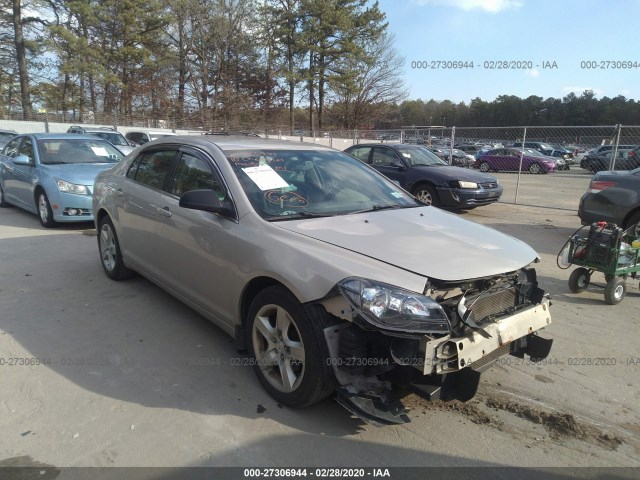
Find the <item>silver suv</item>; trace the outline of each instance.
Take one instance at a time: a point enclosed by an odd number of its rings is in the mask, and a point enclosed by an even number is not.
[[[67,133],[83,134],[97,136],[107,141],[113,145],[124,154],[126,155],[134,149],[134,145],[129,142],[121,133],[110,127],[93,127],[71,126],[67,131]]]
[[[176,134],[172,132],[163,131],[143,130],[132,130],[125,133],[125,138],[136,145],[141,145],[165,136],[175,136]]]

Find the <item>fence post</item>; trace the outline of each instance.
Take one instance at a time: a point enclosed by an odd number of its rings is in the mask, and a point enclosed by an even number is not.
[[[401,129],[400,132],[400,143],[404,143],[404,129]]]
[[[514,200],[514,204],[518,204],[518,196],[520,181],[521,179],[522,167],[525,145],[527,134],[527,127],[524,127],[521,150],[518,173],[516,185],[516,188]]]
[[[48,115],[48,111],[45,111],[44,116],[44,120],[45,132],[48,133],[49,133],[49,124]]]
[[[621,132],[622,125],[617,123],[616,128],[616,132],[614,140],[614,144],[612,150],[612,156],[610,161],[609,170],[613,171],[615,168],[615,166],[617,154]]]
[[[451,136],[451,143],[449,153],[449,164],[453,166],[453,150],[455,142],[455,126],[452,127]]]

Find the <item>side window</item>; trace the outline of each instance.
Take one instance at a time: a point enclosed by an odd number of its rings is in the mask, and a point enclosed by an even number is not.
[[[136,141],[141,144],[144,144],[148,142],[149,140],[149,139],[146,134],[142,133],[138,133],[137,135],[136,133]]]
[[[171,169],[176,153],[175,151],[157,151],[144,154],[140,159],[135,176],[135,181],[155,189],[162,190],[165,182],[166,175]]]
[[[370,151],[371,151],[371,147],[356,147],[350,151],[350,154],[354,156],[359,160],[365,163],[368,163]]]
[[[12,140],[6,145],[4,150],[4,154],[9,157],[14,157],[18,155],[18,148],[20,143],[23,137],[19,137]]]
[[[141,160],[143,156],[144,155],[141,155],[134,160],[127,171],[126,176],[127,178],[131,179],[135,179],[136,173]]]
[[[126,134],[126,138],[136,143],[140,143],[139,144],[143,143],[142,140],[142,136],[140,133],[136,132],[130,132]]]
[[[179,197],[185,193],[192,190],[209,189],[216,191],[220,197],[224,197],[224,191],[220,186],[206,162],[187,153],[183,153],[176,170],[171,189],[171,193]]]
[[[390,166],[399,161],[394,152],[387,148],[383,148],[377,147],[373,149],[372,164],[374,166]]]
[[[30,163],[35,165],[35,156],[32,142],[30,138],[23,138],[23,142],[18,151],[18,155],[25,155],[30,158]]]

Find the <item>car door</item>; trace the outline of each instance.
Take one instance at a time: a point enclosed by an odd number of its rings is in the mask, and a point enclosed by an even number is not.
[[[373,147],[370,159],[370,165],[398,185],[402,187],[405,183],[406,173],[407,169],[400,157],[395,151],[388,147],[383,146],[379,147]]]
[[[231,324],[236,306],[232,288],[233,282],[232,277],[238,263],[236,259],[238,229],[240,228],[234,219],[227,218],[208,212],[179,207],[179,197],[190,190],[213,189],[221,199],[229,196],[212,159],[201,151],[185,147],[181,151],[167,194],[163,196],[161,208],[166,214],[157,224],[158,255],[156,261],[159,268],[159,277],[161,281],[211,313],[219,322]]]
[[[32,139],[28,136],[24,136],[20,145],[18,148],[17,155],[26,155],[29,159],[29,164],[25,165],[20,165],[14,164],[12,183],[12,193],[17,203],[31,209],[35,208],[35,200],[33,194],[33,186],[37,180],[37,171],[35,147]]]
[[[19,147],[22,141],[22,137],[16,137],[7,144],[3,150],[5,158],[3,162],[0,166],[0,173],[2,180],[2,187],[5,195],[11,203],[17,203],[18,201],[16,197],[16,189],[14,181],[14,172],[16,166],[11,159],[17,156]]]
[[[174,168],[178,151],[176,146],[142,151],[131,165],[122,180],[122,186],[117,190],[116,194],[121,200],[117,208],[118,223],[121,227],[118,233],[124,257],[152,276],[159,278],[161,271],[159,267],[159,248],[157,234],[157,224],[167,216],[167,212],[163,210],[166,185],[170,175]]]
[[[519,166],[520,159],[518,154],[516,150],[502,149],[498,149],[494,155],[492,155],[493,163],[497,168],[497,170],[508,171],[513,171],[518,170]]]

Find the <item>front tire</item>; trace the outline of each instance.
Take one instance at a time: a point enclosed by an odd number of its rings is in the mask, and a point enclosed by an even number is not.
[[[571,274],[568,281],[569,289],[574,293],[579,293],[587,289],[590,283],[590,275],[589,270],[583,267],[581,267],[574,270]]]
[[[100,221],[97,234],[98,245],[102,267],[106,275],[113,280],[120,281],[134,276],[134,272],[126,267],[124,264],[117,236],[112,222],[108,216],[104,216]]]
[[[541,166],[537,163],[532,163],[529,167],[529,172],[532,174],[538,174],[543,173],[543,170]]]
[[[258,293],[251,303],[248,313],[247,343],[259,381],[268,393],[281,404],[293,407],[303,407],[319,402],[334,392],[337,384],[333,372],[323,330],[328,324],[327,314],[319,307],[306,308],[283,286],[271,286]]]
[[[38,215],[41,225],[46,228],[53,228],[56,224],[53,218],[53,214],[51,206],[47,196],[44,190],[38,190],[36,197],[36,206],[38,211]]]
[[[488,172],[492,169],[491,168],[488,162],[485,161],[485,162],[480,163],[479,170],[482,172]]]
[[[414,197],[418,199],[421,202],[427,205],[439,206],[440,203],[434,188],[428,185],[422,184],[416,187],[413,192]]]

